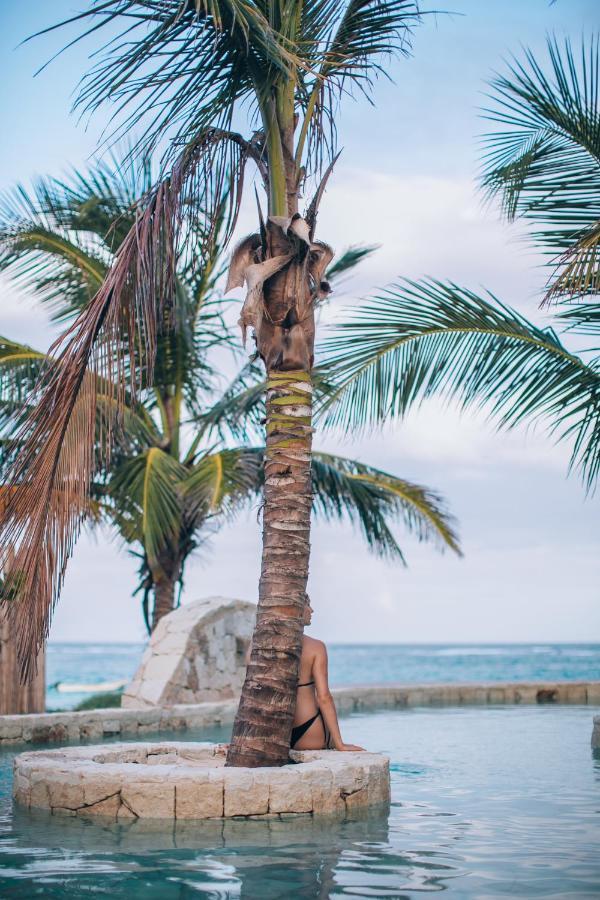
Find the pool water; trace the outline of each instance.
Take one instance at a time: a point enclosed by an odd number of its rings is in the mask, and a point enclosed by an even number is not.
[[[295,898],[411,898],[426,892],[446,891],[454,897],[590,898],[600,895],[600,759],[593,758],[590,741],[593,710],[587,707],[499,707],[419,709],[356,715],[343,719],[344,739],[389,753],[392,761],[392,803],[390,809],[374,810],[347,820],[304,817],[282,820],[245,820],[172,823],[142,821],[123,824],[91,822],[14,809],[10,799],[12,751],[0,753],[0,898],[76,898],[103,897],[154,900],[187,900],[195,897],[264,900]],[[190,739],[224,740],[229,736],[223,728],[185,734]]]

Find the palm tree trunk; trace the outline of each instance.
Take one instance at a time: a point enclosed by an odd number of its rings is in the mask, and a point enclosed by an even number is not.
[[[19,662],[14,632],[4,610],[0,610],[0,715],[25,714],[44,712],[45,708],[45,642],[41,645],[34,672],[24,683],[21,679],[21,669]]]
[[[152,630],[153,632],[161,618],[169,613],[174,609],[176,580],[175,576],[162,575],[154,584],[154,599],[152,621]]]
[[[253,637],[252,651],[226,762],[227,766],[278,766],[288,762],[303,632],[303,619],[310,554],[310,517],[312,502],[311,472],[312,416],[312,386],[309,373],[302,370],[270,372],[267,382],[267,425],[263,519],[263,547],[257,619]]]

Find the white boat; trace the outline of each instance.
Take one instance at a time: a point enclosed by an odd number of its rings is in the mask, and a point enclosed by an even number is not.
[[[58,682],[53,686],[59,693],[90,693],[109,692],[118,690],[124,687],[128,682],[124,680],[118,681],[104,682],[93,684],[68,683]]]

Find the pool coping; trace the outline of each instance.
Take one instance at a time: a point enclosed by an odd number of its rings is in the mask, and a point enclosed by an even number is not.
[[[217,702],[134,709],[111,708],[79,712],[44,713],[0,716],[0,745],[95,740],[106,736],[177,731],[230,724],[233,720],[237,707],[237,698]],[[382,684],[346,686],[332,689],[339,714],[380,709],[398,709],[423,706],[454,706],[500,704],[535,704],[546,703],[600,706],[600,681],[534,681],[530,682],[492,682],[452,684]]]

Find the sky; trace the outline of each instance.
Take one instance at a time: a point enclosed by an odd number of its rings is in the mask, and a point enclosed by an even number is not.
[[[463,414],[432,399],[402,422],[363,438],[315,435],[315,447],[354,457],[440,491],[458,520],[464,557],[442,554],[395,529],[408,562],[408,568],[376,559],[349,525],[314,526],[309,591],[315,611],[311,633],[329,642],[503,642],[600,641],[600,562],[598,556],[599,500],[587,497],[576,475],[567,476],[569,447],[553,444],[541,429],[520,428],[510,433],[495,433],[481,415]],[[434,6],[453,11],[429,16],[415,35],[413,58],[392,63],[373,93],[377,105],[349,99],[342,106],[339,133],[343,152],[321,208],[318,236],[337,248],[364,242],[382,245],[346,288],[348,295],[335,298],[324,319],[335,320],[341,308],[400,276],[447,278],[478,291],[487,289],[540,324],[549,320],[538,306],[545,279],[539,255],[523,240],[523,227],[502,223],[497,208],[484,206],[476,186],[482,124],[477,111],[484,104],[485,80],[524,45],[543,58],[547,32],[570,36],[575,41],[598,25],[596,0],[486,0],[456,0]],[[74,12],[72,1],[28,5],[6,0],[0,6],[0,79],[11,87],[0,98],[0,119],[6,125],[0,151],[0,190],[42,174],[62,175],[70,166],[83,167],[96,154],[106,115],[82,123],[69,113],[72,95],[93,45],[73,48],[34,78],[33,74],[62,44],[55,34],[18,46],[25,36]],[[132,598],[137,563],[109,534],[83,535],[75,549],[51,630],[51,641],[136,641],[145,638],[138,598]],[[260,560],[260,528],[254,508],[220,531],[187,567],[183,602],[212,594],[256,600]],[[45,349],[56,331],[37,302],[4,281],[0,283],[0,333]],[[245,205],[239,233],[253,229],[252,209]]]

